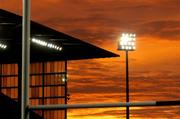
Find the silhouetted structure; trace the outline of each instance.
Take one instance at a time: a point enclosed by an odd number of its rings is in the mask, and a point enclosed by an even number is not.
[[[35,105],[44,104],[42,105],[51,104],[66,104],[68,99],[67,88],[67,60],[76,60],[93,58],[97,58],[114,57],[119,56],[115,54],[82,41],[78,39],[62,33],[42,25],[35,22],[31,21],[31,50],[30,83],[30,104]],[[21,72],[21,60],[22,38],[22,17],[12,13],[0,9],[0,107],[0,111],[1,119],[18,119],[21,112],[19,111],[20,107],[21,97]],[[57,110],[41,111],[31,112],[30,119],[39,119],[43,118],[48,119],[62,119],[66,118],[66,109],[62,110]]]

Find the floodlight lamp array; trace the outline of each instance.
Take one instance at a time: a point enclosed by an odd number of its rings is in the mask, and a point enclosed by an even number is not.
[[[136,48],[135,44],[136,38],[136,34],[123,33],[120,39],[119,38],[118,49],[119,50],[134,51]]]
[[[44,41],[39,39],[33,38],[32,38],[31,42],[32,40],[32,42],[42,46],[46,47],[60,51],[62,50],[62,46],[55,45],[55,44]]]

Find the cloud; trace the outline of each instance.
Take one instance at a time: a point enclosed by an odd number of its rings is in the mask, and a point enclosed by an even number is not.
[[[162,39],[176,40],[180,40],[180,21],[152,21],[154,22],[149,22],[141,25],[138,30],[138,34],[143,35],[141,36],[154,37],[158,37]]]
[[[110,62],[109,61],[98,59],[100,60],[89,60],[81,61],[81,63],[73,62],[72,61],[69,65],[70,69],[68,70],[69,72],[69,92],[71,95],[72,100],[69,102],[73,103],[82,102],[86,103],[90,102],[115,101],[125,101],[125,75],[123,71],[119,71],[120,69],[119,68],[121,64],[115,60]],[[150,69],[145,69],[141,70],[135,70],[130,72],[130,97],[131,101],[165,100],[170,100],[177,99],[179,98],[178,89],[180,82],[179,81],[180,75],[170,69],[166,69],[165,71],[154,71]]]
[[[150,118],[154,119],[165,118],[170,118],[177,119],[179,114],[178,107],[142,107],[138,108],[134,107],[136,108],[130,108],[131,119],[132,118]],[[117,119],[121,117],[121,118],[125,118],[125,108],[105,108],[104,110],[100,109],[89,109],[92,111],[80,110],[82,109],[75,111],[77,110],[70,110],[72,118],[73,117],[84,117],[89,118],[87,117],[95,118],[101,116],[101,117],[108,116],[114,116],[114,118],[112,119]],[[79,112],[83,112],[81,113],[77,113],[77,111]],[[175,114],[177,115],[174,115]]]
[[[41,0],[37,1],[32,1],[32,10],[31,8],[32,19],[46,25],[58,30],[83,39],[83,40],[87,40],[90,42],[97,42],[97,44],[102,44],[103,40],[112,40],[116,39],[120,32],[126,31],[127,32],[136,32],[141,35],[156,37],[159,37],[165,39],[179,39],[179,19],[177,15],[179,11],[178,2],[180,1],[176,0],[163,0],[149,1],[143,0],[133,1],[129,0],[125,1],[109,0],[99,0],[101,1],[83,0]],[[2,7],[10,10],[15,11],[21,14],[21,1],[12,0],[13,5],[6,1],[2,1]],[[14,4],[18,5],[19,7],[14,8]]]

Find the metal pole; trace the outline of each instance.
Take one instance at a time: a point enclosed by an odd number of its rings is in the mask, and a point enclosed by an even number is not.
[[[29,104],[29,73],[30,55],[30,0],[23,0],[23,11],[22,28],[22,90],[21,90],[22,92],[21,99],[22,97],[21,102],[21,119],[29,119],[29,112],[28,108]]]
[[[128,62],[128,50],[126,50],[126,101],[128,104],[129,100],[129,75]],[[126,109],[126,119],[129,119],[129,106],[127,106]]]
[[[18,62],[18,107],[19,105],[18,110],[18,118],[21,118],[22,110],[21,111],[22,107],[21,109],[22,105],[22,61],[20,62]]]
[[[3,67],[2,66],[4,65],[0,64],[0,94],[2,92],[2,88],[1,90],[2,84],[2,80],[3,78],[2,77],[3,73],[2,69],[3,71]]]
[[[67,60],[65,60],[65,104],[67,104],[67,89],[68,91],[67,86]],[[67,119],[67,109],[65,109],[65,119]]]
[[[176,100],[178,101],[157,101],[135,102],[130,102],[126,103],[122,102],[116,103],[103,103],[87,104],[72,104],[66,105],[68,104],[55,105],[57,104],[51,105],[44,105],[30,106],[29,109],[32,110],[40,110],[44,109],[45,110],[50,110],[67,109],[71,109],[88,108],[102,108],[119,107],[136,107],[153,106],[179,106],[180,104],[180,100]]]
[[[46,104],[45,103],[44,98],[45,100],[45,85],[44,87],[45,83],[45,62],[42,62],[42,105]],[[44,118],[44,114],[45,114],[43,109],[42,112],[42,118]]]

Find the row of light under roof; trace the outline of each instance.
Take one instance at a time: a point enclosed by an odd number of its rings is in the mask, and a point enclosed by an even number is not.
[[[0,43],[0,48],[2,49],[6,49],[7,47],[8,46],[2,43]]]
[[[61,51],[62,49],[62,47],[51,43],[49,43],[45,41],[33,38],[32,37],[32,42],[40,45],[45,46],[49,48],[55,49]],[[7,47],[8,46],[2,43],[0,43],[0,48],[2,49],[6,49]]]
[[[32,37],[32,42],[40,45],[43,46],[53,49],[60,51],[62,50],[62,47],[51,43],[49,43],[45,41],[39,39],[33,38]]]

